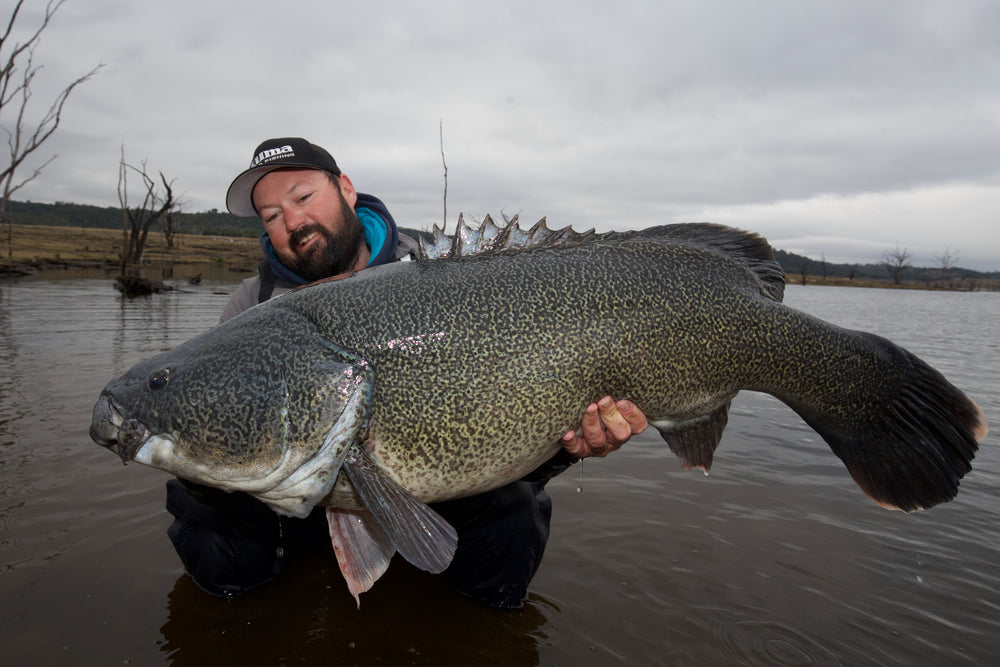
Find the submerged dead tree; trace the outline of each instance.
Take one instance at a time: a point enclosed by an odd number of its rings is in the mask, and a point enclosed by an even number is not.
[[[168,181],[162,172],[159,172],[161,189],[155,180],[148,175],[146,161],[142,160],[141,169],[126,162],[124,150],[122,146],[119,170],[118,195],[123,215],[123,238],[122,273],[125,274],[127,266],[140,264],[150,229],[154,223],[172,214],[176,204],[173,193],[173,181]],[[128,199],[128,176],[130,172],[140,176],[143,192],[141,204],[130,206]]]
[[[172,209],[166,212],[163,219],[163,233],[168,249],[173,249],[175,246],[175,240],[176,230],[174,224],[174,214],[180,211]]]
[[[117,283],[118,288],[128,296],[159,291],[163,287],[139,277],[139,269],[150,229],[159,220],[171,220],[178,204],[173,195],[173,181],[168,181],[163,173],[159,172],[159,184],[148,173],[145,159],[139,168],[126,162],[124,148],[122,147],[119,168],[118,195],[123,217],[123,227],[121,265],[121,273]],[[128,196],[128,178],[130,173],[139,176],[143,191],[141,203],[130,207]]]

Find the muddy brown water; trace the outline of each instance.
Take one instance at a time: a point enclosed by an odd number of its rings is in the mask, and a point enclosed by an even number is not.
[[[889,336],[928,360],[979,403],[995,426],[954,502],[912,515],[885,511],[866,499],[825,444],[793,412],[767,395],[738,396],[710,477],[682,470],[656,435],[644,434],[607,460],[586,460],[549,484],[555,507],[548,550],[523,611],[499,612],[456,594],[436,577],[416,571],[398,558],[356,610],[328,550],[308,554],[276,582],[231,600],[204,595],[185,574],[165,534],[170,519],[164,508],[166,474],[137,465],[126,467],[87,438],[92,406],[105,381],[144,358],[174,346],[213,325],[236,283],[229,274],[206,275],[196,287],[175,276],[180,291],[125,302],[101,273],[66,272],[0,282],[0,665],[139,664],[446,664],[887,665],[996,664],[1000,650],[1000,458],[996,449],[1000,394],[1000,295],[789,286],[787,303],[840,324]]]

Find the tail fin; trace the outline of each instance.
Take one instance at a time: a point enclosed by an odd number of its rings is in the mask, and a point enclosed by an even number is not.
[[[985,417],[979,407],[935,370],[911,353],[878,336],[857,332],[859,342],[873,350],[880,368],[845,392],[861,395],[844,403],[856,407],[851,413],[826,410],[820,412],[816,406],[787,401],[828,443],[865,493],[882,506],[909,512],[951,500],[956,495],[960,479],[971,470],[971,463],[988,429]],[[864,407],[856,410],[863,400]]]

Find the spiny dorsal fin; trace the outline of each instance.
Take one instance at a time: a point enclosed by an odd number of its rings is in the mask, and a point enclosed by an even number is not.
[[[683,223],[651,227],[633,231],[597,233],[592,229],[581,234],[570,227],[554,230],[548,228],[544,217],[528,230],[521,230],[516,215],[500,228],[488,215],[476,230],[468,225],[460,213],[454,238],[449,237],[436,224],[433,230],[434,240],[431,244],[421,238],[417,255],[418,259],[458,258],[497,252],[535,248],[562,248],[607,241],[614,242],[649,239],[697,245],[725,255],[740,262],[757,275],[764,295],[776,301],[782,301],[785,282],[783,271],[766,239],[757,234],[713,223]]]
[[[528,230],[520,229],[517,215],[513,216],[504,226],[498,226],[488,214],[478,228],[472,228],[464,221],[464,216],[460,213],[454,237],[448,237],[441,228],[435,225],[433,229],[433,243],[420,238],[418,253],[418,259],[437,259],[451,257],[467,257],[491,252],[542,247],[569,247],[578,245],[597,237],[593,229],[583,233],[576,232],[570,227],[554,230],[548,228],[544,217]]]

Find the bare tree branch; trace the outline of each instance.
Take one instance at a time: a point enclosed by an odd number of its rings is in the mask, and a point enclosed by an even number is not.
[[[939,256],[934,257],[942,271],[947,272],[956,266],[959,254],[957,251],[951,251],[947,245],[943,254]]]
[[[950,282],[949,280],[951,271],[957,264],[959,252],[955,251],[951,251],[947,245],[943,254],[935,257],[941,272],[942,282],[946,287]]]
[[[0,128],[6,134],[10,163],[0,171],[0,217],[7,220],[8,259],[12,258],[10,203],[13,194],[36,178],[57,156],[53,155],[32,170],[31,174],[15,182],[15,175],[26,159],[35,153],[54,133],[60,124],[65,103],[75,88],[95,75],[104,65],[100,64],[62,89],[33,129],[29,129],[26,115],[32,95],[31,86],[41,66],[34,66],[34,54],[42,33],[65,0],[49,0],[41,23],[26,42],[14,44],[5,57],[3,52],[9,43],[24,0],[18,0],[0,38]],[[5,120],[5,113],[13,106],[17,109],[12,123]]]
[[[158,190],[157,182],[147,172],[147,161],[143,160],[140,168],[126,162],[124,148],[122,146],[119,167],[118,197],[123,213],[123,231],[122,276],[126,275],[128,265],[137,265],[141,263],[150,228],[161,218],[170,216],[177,205],[173,192],[173,181],[168,181],[162,172],[158,172],[163,192]],[[142,203],[131,208],[128,203],[128,175],[130,171],[140,176],[144,190]]]
[[[890,275],[895,285],[901,284],[901,277],[904,270],[911,267],[909,260],[912,254],[905,248],[901,249],[897,243],[896,248],[883,251],[883,263]]]

